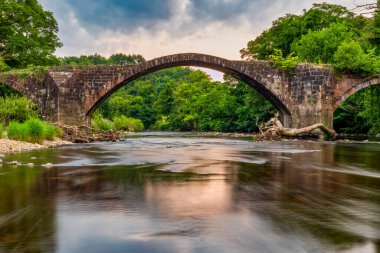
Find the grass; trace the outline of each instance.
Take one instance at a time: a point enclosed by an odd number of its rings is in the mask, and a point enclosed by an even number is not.
[[[8,138],[14,140],[23,141],[42,144],[44,140],[53,140],[56,136],[61,134],[62,131],[58,130],[55,126],[48,124],[36,118],[32,118],[22,123],[15,121],[10,122],[7,128],[7,132]]]

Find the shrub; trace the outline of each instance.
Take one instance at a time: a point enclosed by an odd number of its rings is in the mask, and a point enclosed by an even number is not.
[[[45,133],[46,125],[45,123],[38,119],[32,119],[28,120],[24,123],[26,128],[27,134],[27,140],[28,142],[37,143],[42,143],[45,137]]]
[[[275,49],[273,54],[268,57],[268,59],[272,64],[275,67],[281,71],[288,72],[286,73],[292,74],[295,70],[299,61],[298,57],[297,56],[293,56],[294,54],[292,53],[287,56],[284,59],[282,51],[280,50]]]
[[[345,41],[340,45],[338,49],[334,55],[334,66],[336,70],[343,72],[347,72],[361,74],[376,74],[380,69],[380,57],[375,55],[375,51],[370,49],[368,53],[365,53],[361,46],[358,42],[352,41]]]
[[[11,121],[8,126],[7,129],[7,134],[9,139],[17,140],[22,141],[26,141],[27,137],[27,132],[25,126],[25,125],[15,121]]]
[[[62,130],[57,129],[54,125],[47,124],[40,120],[33,118],[35,119],[30,119],[24,122],[25,123],[20,123],[15,121],[11,121],[8,126],[7,129],[8,138],[10,139],[35,143],[42,143],[45,139],[49,140],[53,140],[57,135],[62,134]]]
[[[116,130],[127,130],[132,132],[145,130],[144,129],[144,125],[143,123],[140,119],[130,118],[129,118],[123,115],[123,116],[113,118],[114,124]]]
[[[52,125],[48,124],[47,123],[44,127],[44,138],[48,140],[54,140],[54,139],[57,135],[58,131],[56,127]]]
[[[3,126],[0,122],[0,138],[3,138]]]
[[[113,122],[107,119],[104,119],[102,115],[99,113],[95,113],[91,122],[92,127],[95,129],[104,131],[108,131],[113,129],[114,127]]]
[[[35,104],[30,100],[24,97],[18,97],[13,95],[13,96],[5,98],[0,98],[0,121],[4,124],[2,125],[7,125],[11,121],[17,121],[22,122],[31,118],[35,118],[39,115],[35,109]]]

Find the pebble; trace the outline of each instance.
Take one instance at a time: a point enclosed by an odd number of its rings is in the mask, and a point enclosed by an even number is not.
[[[27,166],[29,167],[33,167],[34,165],[34,163],[28,163]]]
[[[0,161],[1,164],[3,162],[1,158]]]
[[[41,167],[49,168],[53,167],[53,164],[51,163],[47,163],[40,166],[43,166]]]
[[[29,159],[33,160],[38,159],[36,157],[32,157]]]
[[[19,163],[18,161],[12,161],[8,164],[16,166],[20,164]]]
[[[26,151],[51,147],[60,145],[71,144],[71,142],[69,142],[57,139],[54,141],[49,141],[45,140],[43,144],[44,145],[30,143],[26,142],[11,140],[4,138],[0,140],[0,155],[8,153]]]

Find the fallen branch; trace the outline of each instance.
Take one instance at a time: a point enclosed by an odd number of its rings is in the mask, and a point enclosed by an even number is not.
[[[314,130],[318,129],[324,133],[333,140],[337,136],[335,131],[327,127],[321,123],[316,124],[306,127],[297,129],[293,129],[285,128],[282,124],[278,118],[279,114],[276,114],[275,117],[271,118],[268,122],[263,125],[260,125],[259,128],[260,134],[256,135],[256,140],[278,140],[285,136],[286,137],[293,137],[303,135],[310,135]]]

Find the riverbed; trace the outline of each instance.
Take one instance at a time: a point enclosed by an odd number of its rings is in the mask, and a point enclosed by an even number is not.
[[[246,139],[228,138],[212,138],[193,135],[154,133],[137,136],[128,136],[125,141],[113,143],[109,142],[72,145],[8,155],[3,159],[5,163],[16,160],[24,165],[14,166],[4,164],[0,169],[0,252],[174,252],[262,252],[301,253],[306,252],[375,253],[380,251],[380,143],[294,141],[266,143],[256,143]],[[48,169],[40,165],[52,163],[53,167]],[[34,167],[25,166],[30,162],[35,163]]]

